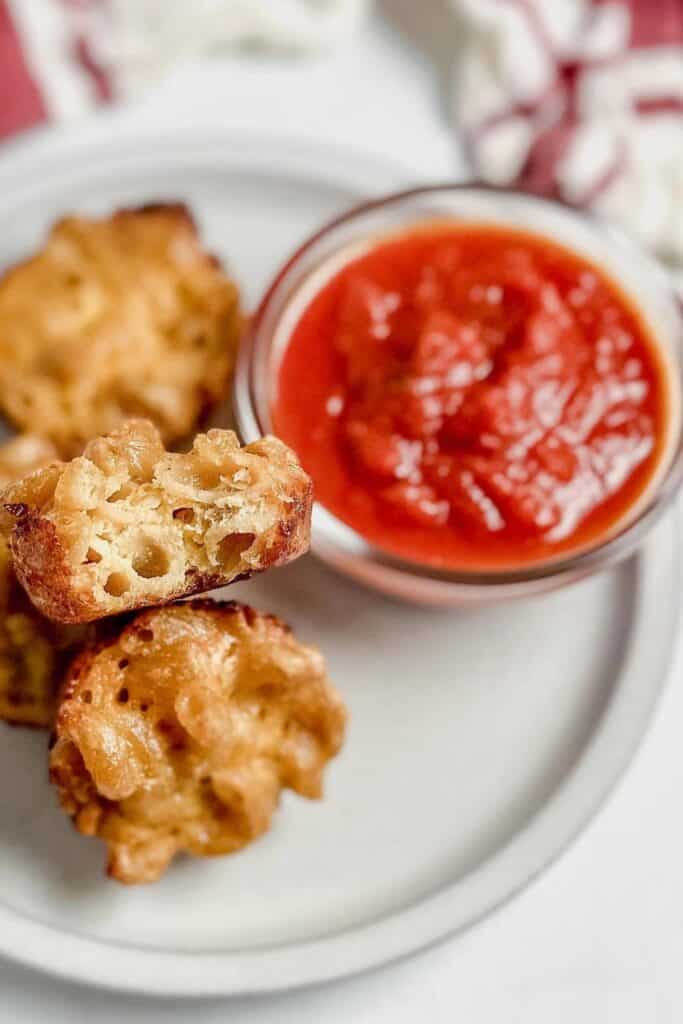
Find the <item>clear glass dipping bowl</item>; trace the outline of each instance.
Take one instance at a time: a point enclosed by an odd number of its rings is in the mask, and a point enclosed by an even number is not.
[[[436,185],[398,193],[358,206],[326,225],[295,251],[273,280],[257,310],[239,356],[235,379],[234,406],[239,431],[245,444],[272,431],[271,413],[276,393],[280,362],[298,315],[329,275],[323,267],[344,251],[341,264],[370,243],[430,221],[486,223],[529,230],[571,248],[608,272],[631,298],[658,341],[670,366],[672,395],[683,393],[683,323],[678,303],[665,269],[613,227],[555,202],[508,190],[476,185]],[[449,606],[480,604],[550,591],[607,568],[630,555],[670,504],[683,480],[683,439],[677,412],[669,454],[644,502],[619,531],[586,551],[514,570],[484,571],[443,570],[397,557],[372,544],[321,505],[313,506],[312,549],[317,556],[343,573],[388,594],[421,603]],[[316,270],[321,270],[314,288],[310,279]],[[301,289],[306,289],[306,302],[302,303]]]

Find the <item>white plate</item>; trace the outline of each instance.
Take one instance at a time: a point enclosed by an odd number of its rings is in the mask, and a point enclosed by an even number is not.
[[[304,638],[320,644],[352,713],[348,742],[329,772],[326,799],[318,805],[287,794],[269,835],[237,855],[212,861],[179,861],[157,886],[126,889],[102,878],[103,848],[78,836],[58,810],[46,779],[44,735],[4,728],[0,753],[0,952],[63,976],[122,989],[177,995],[265,991],[335,978],[402,956],[469,924],[517,892],[560,852],[599,806],[627,763],[647,723],[665,672],[678,615],[678,547],[673,519],[662,522],[641,555],[618,570],[547,598],[484,611],[452,612],[418,609],[386,600],[337,576],[310,559],[232,589],[231,594],[284,615]],[[105,210],[117,203],[182,197],[195,207],[210,244],[234,267],[252,301],[287,251],[321,221],[366,193],[398,186],[401,173],[352,156],[205,138],[127,145],[119,142],[96,152],[76,154],[55,140],[19,152],[0,166],[0,261],[7,263],[34,247],[48,222],[67,209]]]

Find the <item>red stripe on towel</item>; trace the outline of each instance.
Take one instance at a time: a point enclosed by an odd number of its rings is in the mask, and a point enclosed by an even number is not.
[[[48,119],[48,114],[40,91],[32,76],[24,57],[21,39],[8,10],[5,0],[0,0],[0,139],[39,123]]]

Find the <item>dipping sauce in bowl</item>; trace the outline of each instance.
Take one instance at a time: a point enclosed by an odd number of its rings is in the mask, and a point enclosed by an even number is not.
[[[423,186],[366,202],[323,226],[283,263],[260,303],[238,356],[233,398],[238,428],[245,442],[274,431],[295,449],[315,483],[311,547],[316,556],[345,574],[383,592],[419,603],[455,607],[479,605],[545,593],[610,567],[634,552],[671,504],[683,480],[683,438],[680,395],[683,390],[683,320],[669,277],[655,260],[606,224],[552,200],[476,184]]]
[[[680,427],[676,372],[635,305],[602,268],[552,240],[508,226],[435,222],[359,246],[318,269],[290,311],[287,343],[280,363],[272,419],[275,432],[294,448],[314,480],[317,501],[371,543],[403,559],[445,569],[472,571],[519,568],[578,553],[604,541],[636,516],[667,464]]]

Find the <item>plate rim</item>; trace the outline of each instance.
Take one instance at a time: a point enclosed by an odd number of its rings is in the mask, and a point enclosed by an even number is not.
[[[528,822],[491,856],[466,875],[408,907],[360,927],[349,927],[332,936],[246,951],[192,953],[154,950],[71,933],[25,916],[13,908],[0,904],[0,953],[8,959],[61,978],[111,990],[172,998],[277,992],[347,977],[405,957],[466,929],[509,901],[559,858],[595,816],[628,767],[652,717],[673,654],[681,603],[680,541],[675,505],[634,558],[636,605],[629,634],[629,651],[610,698],[570,771]],[[36,149],[45,159],[53,148],[78,176],[84,173],[74,158],[100,160],[116,153],[116,162],[147,162],[171,145],[177,161],[181,144],[202,145],[203,150],[185,150],[182,163],[201,163],[207,152],[237,153],[243,165],[258,152],[260,159],[277,156],[272,171],[322,165],[344,185],[355,173],[359,184],[368,174],[378,182],[384,177],[386,190],[404,182],[411,171],[370,154],[274,137],[204,130],[155,136],[131,133],[103,141],[86,140],[80,146],[69,133],[36,136],[0,159],[0,182],[11,185],[11,180],[29,162],[36,179]],[[26,180],[12,194],[28,195],[40,182]],[[662,578],[674,599],[661,601]],[[643,685],[641,664],[648,659],[648,686]],[[649,638],[654,629],[663,641],[651,646]],[[51,186],[61,168],[51,163]]]
[[[59,129],[48,127],[10,145],[8,151],[0,153],[0,186],[9,189],[22,200],[33,191],[48,192],[60,174],[82,178],[86,164],[88,174],[110,174],[117,165],[136,165],[159,164],[160,157],[169,156],[175,167],[206,166],[207,157],[227,159],[231,166],[253,166],[254,161],[278,176],[293,168],[302,171],[324,171],[340,186],[364,188],[369,177],[372,194],[380,183],[378,190],[388,192],[427,180],[425,174],[410,164],[345,144],[343,148],[274,132],[264,135],[244,130],[224,130],[198,126],[190,128],[141,133],[132,128],[123,128],[107,138],[89,137],[79,141],[70,128]],[[39,161],[50,160],[50,175],[47,181],[38,173]],[[1,206],[7,206],[3,195]]]

